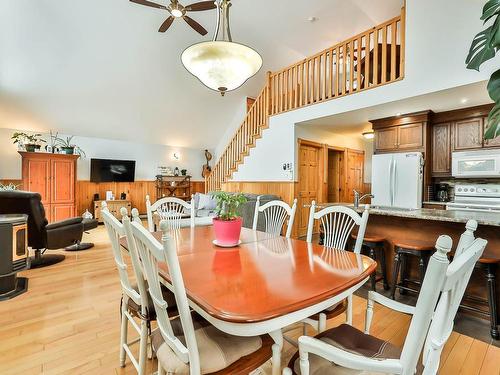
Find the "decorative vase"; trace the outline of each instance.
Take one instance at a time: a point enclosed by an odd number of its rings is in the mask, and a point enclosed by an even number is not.
[[[226,246],[237,246],[239,242],[241,231],[242,225],[242,221],[241,217],[235,218],[237,219],[227,221],[217,218],[213,218],[213,223],[216,240],[219,245]]]

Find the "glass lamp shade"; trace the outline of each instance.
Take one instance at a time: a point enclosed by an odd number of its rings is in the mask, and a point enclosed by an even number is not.
[[[244,45],[232,42],[222,41],[211,41],[196,44],[186,49],[183,53],[181,58],[183,64],[188,71],[199,79],[204,85],[213,90],[219,91],[223,96],[225,92],[231,91],[239,87],[258,72],[262,65],[262,58],[256,51]]]

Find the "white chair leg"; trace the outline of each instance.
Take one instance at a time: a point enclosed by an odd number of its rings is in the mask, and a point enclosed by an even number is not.
[[[293,373],[291,369],[287,367],[283,369],[282,374],[283,375],[292,375]]]
[[[159,361],[158,364],[158,369],[157,374],[160,375],[166,375],[166,373],[162,366],[161,365]]]
[[[303,351],[299,349],[300,355],[300,367],[301,375],[309,375],[309,366],[308,353]]]
[[[284,344],[283,339],[283,334],[281,330],[277,330],[279,331],[274,331],[269,333],[275,342],[272,346],[272,375],[280,375],[281,369],[281,352]]]
[[[365,334],[369,334],[370,329],[373,316],[373,304],[374,306],[373,300],[370,300],[370,298],[367,302],[367,306],[365,322],[365,331],[364,329]]]
[[[346,320],[346,323],[350,325],[352,325],[353,305],[353,298],[352,294],[347,297]]]
[[[141,320],[141,328],[139,346],[140,344],[139,353],[139,366],[138,375],[144,375],[146,370],[147,354],[147,350],[149,338],[148,331],[147,323],[145,320]]]
[[[325,331],[326,329],[326,322],[327,322],[326,318],[326,314],[324,313],[320,313],[319,315],[318,328],[318,332],[320,333]]]
[[[125,303],[122,302],[121,311],[121,323],[120,344],[120,365],[121,367],[125,367],[126,356],[126,352],[125,351],[124,346],[127,342],[128,332],[128,319],[125,314],[126,308]]]

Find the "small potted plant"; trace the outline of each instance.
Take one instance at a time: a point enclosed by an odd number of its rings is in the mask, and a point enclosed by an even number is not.
[[[29,134],[22,132],[15,132],[10,139],[14,139],[13,143],[19,146],[24,147],[27,152],[34,152],[40,149],[41,147],[40,143],[45,142],[41,137],[43,135],[36,133],[38,134]]]
[[[224,192],[218,192],[213,195],[216,200],[216,216],[213,220],[214,229],[216,240],[215,244],[224,247],[232,247],[237,246],[239,242],[242,224],[242,220],[239,215],[240,207],[247,202],[247,198],[241,193],[235,194],[231,194]]]
[[[66,137],[65,139],[57,136],[55,138],[55,145],[66,154],[72,155],[73,154],[81,155],[81,156],[85,157],[85,152],[78,146],[72,143],[73,136]]]

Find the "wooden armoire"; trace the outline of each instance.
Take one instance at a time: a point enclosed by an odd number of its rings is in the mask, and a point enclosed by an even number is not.
[[[76,202],[76,165],[79,155],[73,155],[42,153],[25,152],[20,151],[22,159],[22,174],[23,190],[40,193],[48,221],[53,222],[70,218],[75,216]]]

